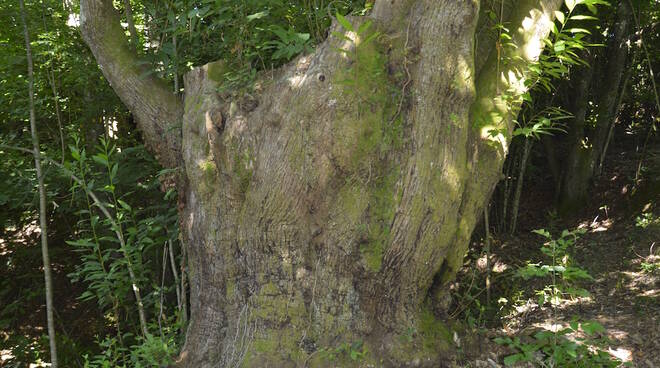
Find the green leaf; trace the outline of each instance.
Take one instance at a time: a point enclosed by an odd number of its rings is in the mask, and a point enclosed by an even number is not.
[[[567,29],[567,31],[574,34],[579,33],[591,34],[591,32],[583,28],[569,28],[571,29]]]
[[[94,155],[92,158],[94,161],[104,166],[107,166],[108,164],[108,159],[106,155],[101,153],[100,154]]]
[[[551,239],[551,235],[550,234],[547,230],[543,229],[539,229],[531,231],[536,234],[540,235],[546,238]]]
[[[116,162],[112,167],[110,174],[111,181],[112,179],[113,181],[115,177],[116,177],[118,169],[118,165]]]
[[[374,32],[361,42],[363,44],[361,45],[366,45],[370,43],[372,41],[381,34],[377,33],[379,32]]]
[[[559,11],[555,11],[554,13],[556,17],[557,20],[563,25],[565,22],[565,16],[563,12]]]
[[[572,12],[576,5],[576,1],[574,0],[565,0],[566,7],[568,8],[569,12]]]
[[[119,198],[118,202],[121,206],[123,208],[128,211],[130,211],[132,210],[131,206],[124,201],[120,199]]]
[[[520,354],[513,354],[515,355],[511,355],[504,358],[503,361],[506,366],[510,366],[523,359],[523,356]]]
[[[559,32],[559,31],[555,23],[553,23],[552,26],[551,32],[554,34],[558,34]],[[546,46],[549,42],[551,45],[551,41],[547,39],[542,40],[546,43]]]
[[[581,325],[582,329],[586,334],[591,336],[592,335],[596,333],[600,333],[605,332],[605,328],[600,324],[597,322],[592,321],[590,322],[586,322]]]
[[[576,15],[569,18],[572,20],[598,20],[598,18],[593,16],[583,15]]]
[[[336,18],[340,24],[343,28],[349,31],[354,31],[354,29],[352,25],[344,16],[337,12],[336,14]]]
[[[372,25],[372,21],[370,20],[368,20],[360,25],[358,29],[357,34],[360,35],[367,31],[370,27]]]
[[[332,32],[332,35],[336,37],[344,40],[349,42],[353,42],[353,40],[344,34],[342,33],[336,32]],[[344,51],[345,53],[345,50],[341,50]]]
[[[77,161],[81,160],[80,159],[80,153],[77,147],[75,147],[71,145],[69,145],[69,146],[71,153],[72,157]]]
[[[251,21],[263,18],[269,14],[270,13],[266,10],[267,11],[263,11],[252,14],[247,16],[247,20],[250,21]]]

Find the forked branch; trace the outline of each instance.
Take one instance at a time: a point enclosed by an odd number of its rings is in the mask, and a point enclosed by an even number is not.
[[[80,19],[82,35],[95,57],[104,75],[122,101],[134,115],[147,145],[158,158],[163,166],[171,168],[179,165],[181,153],[181,125],[183,113],[183,104],[163,80],[159,79],[145,64],[141,63],[135,51],[130,47],[125,33],[120,24],[119,15],[110,0],[80,0]]]

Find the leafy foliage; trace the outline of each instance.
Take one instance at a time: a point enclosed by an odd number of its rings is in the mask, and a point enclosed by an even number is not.
[[[547,301],[554,305],[558,305],[563,297],[582,297],[590,295],[586,290],[577,286],[578,281],[593,280],[587,271],[575,265],[571,258],[570,248],[574,245],[579,235],[585,233],[581,228],[573,231],[564,230],[559,238],[553,239],[547,230],[541,229],[533,232],[542,236],[548,241],[541,247],[541,252],[551,261],[549,264],[541,263],[529,263],[518,271],[518,276],[526,280],[533,278],[551,278],[552,283],[546,286],[541,290],[537,290],[538,300],[538,304],[542,305]]]
[[[530,342],[524,342],[518,337],[513,338],[507,337],[494,339],[498,344],[507,346],[518,352],[504,358],[505,366],[511,366],[519,362],[533,362],[545,367],[621,367],[621,362],[612,358],[606,351],[593,348],[603,345],[607,340],[599,336],[606,331],[598,322],[579,322],[575,320],[567,327],[555,332],[547,331],[540,331],[534,334]],[[539,358],[535,353],[541,352],[544,358]],[[572,338],[567,337],[568,335],[585,336]]]
[[[539,363],[543,366],[556,367],[619,367],[621,362],[611,357],[606,351],[599,349],[607,340],[602,337],[605,330],[603,326],[596,322],[579,322],[576,318],[565,328],[550,331],[544,330],[535,333],[530,342],[525,342],[519,337],[499,337],[494,340],[497,344],[505,345],[517,352],[504,358],[504,362],[507,366],[526,361]],[[547,240],[540,249],[547,258],[551,259],[551,263],[547,264],[540,263],[530,264],[518,270],[517,275],[526,280],[532,278],[550,278],[551,282],[536,291],[539,307],[549,301],[553,308],[560,304],[561,300],[566,297],[582,297],[590,295],[585,289],[576,286],[577,282],[593,279],[588,273],[570,260],[570,249],[575,243],[579,235],[585,232],[580,229],[571,231],[565,230],[555,240],[547,230],[541,229],[533,231]],[[536,355],[541,352],[542,358]]]
[[[110,140],[100,139],[95,154],[89,157],[85,148],[79,146],[79,139],[75,139],[76,145],[70,146],[72,161],[69,165],[83,183],[72,185],[73,199],[79,198],[85,204],[78,213],[80,217],[78,224],[79,233],[82,237],[66,242],[74,247],[81,257],[75,271],[69,275],[75,280],[87,283],[86,291],[78,298],[82,300],[96,300],[102,311],[110,313],[115,323],[117,341],[104,339],[105,350],[118,343],[116,351],[111,357],[114,365],[123,364],[126,335],[120,321],[125,317],[129,323],[131,316],[137,315],[130,295],[134,288],[151,291],[144,300],[144,308],[153,310],[157,320],[163,315],[162,294],[172,292],[172,287],[163,290],[158,283],[165,275],[159,275],[160,266],[146,260],[163,258],[159,252],[163,244],[177,242],[177,214],[171,202],[175,192],[167,191],[164,202],[154,199],[146,206],[138,200],[144,194],[157,189],[159,182],[154,163],[137,171],[130,167],[132,158],[141,154],[142,147],[127,148],[121,151]],[[157,351],[165,343],[149,335],[138,337],[139,347],[144,350],[142,359],[146,359],[148,353]],[[103,203],[91,202],[88,192],[97,192]],[[135,322],[127,324],[129,337],[140,332],[130,327],[139,325]],[[178,328],[176,310],[166,307],[174,318],[171,322]],[[98,210],[101,205],[111,211],[112,219]],[[169,352],[175,344],[170,340],[170,345]],[[118,235],[126,241],[124,245]]]

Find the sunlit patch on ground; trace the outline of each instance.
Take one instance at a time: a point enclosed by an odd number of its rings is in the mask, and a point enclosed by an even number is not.
[[[609,230],[613,226],[614,222],[613,220],[609,218],[603,219],[599,219],[599,216],[598,216],[589,222],[583,222],[577,227],[581,229],[586,229],[591,232],[603,232]]]
[[[619,347],[615,349],[609,348],[608,351],[609,354],[625,363],[628,362],[632,362],[633,358],[633,356],[632,352],[628,349]]]

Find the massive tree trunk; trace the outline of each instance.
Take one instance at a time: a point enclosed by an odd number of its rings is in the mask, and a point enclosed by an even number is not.
[[[446,340],[441,325],[425,302],[431,294],[441,294],[460,266],[476,221],[499,178],[524,84],[526,65],[538,56],[560,0],[521,0],[510,16],[517,47],[497,76],[497,53],[493,51],[475,68],[475,28],[479,10],[479,1],[377,1],[370,17],[350,19],[355,28],[367,21],[375,22],[367,34],[356,35],[335,25],[335,31],[344,32],[349,40],[330,37],[310,55],[299,57],[272,75],[266,73],[255,83],[255,94],[238,97],[217,92],[225,72],[221,61],[193,69],[185,77],[185,99],[180,132],[167,135],[165,125],[175,125],[174,116],[161,116],[179,103],[154,80],[141,80],[123,37],[118,45],[119,24],[108,0],[82,0],[81,7],[82,33],[117,93],[135,114],[146,141],[167,166],[180,163],[181,228],[189,260],[191,287],[191,317],[179,365],[185,367],[273,366],[323,365],[329,351],[343,343],[363,341],[369,352],[364,359],[378,366],[403,366],[416,362],[434,367]],[[381,35],[367,44],[368,33],[379,31]]]

